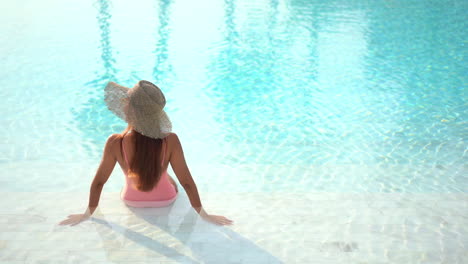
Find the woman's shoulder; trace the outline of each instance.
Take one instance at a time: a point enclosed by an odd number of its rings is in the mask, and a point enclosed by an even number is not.
[[[169,145],[180,144],[179,138],[177,134],[173,132],[170,132],[165,138],[168,144]]]
[[[169,132],[167,136],[165,137],[166,141],[173,141],[177,138],[178,138],[177,134],[173,132]]]
[[[116,141],[120,141],[118,140],[122,139],[122,134],[111,134],[110,137],[109,135],[107,140],[112,142]]]
[[[122,142],[124,139],[124,135],[122,134],[112,134],[108,136],[107,143],[105,143],[115,148],[119,148],[120,150],[120,146]],[[131,135],[128,134],[125,138],[126,138],[125,143],[126,145],[129,139],[130,141]]]
[[[121,134],[111,134],[107,139],[107,143],[105,143],[111,146],[121,145],[120,144],[122,138],[123,138]]]
[[[110,137],[109,135],[105,144],[105,151],[108,152],[115,152],[119,148],[121,139],[121,135],[119,134],[111,134]]]
[[[169,132],[167,136],[165,137],[168,138],[172,138],[177,137],[177,134],[174,132]]]

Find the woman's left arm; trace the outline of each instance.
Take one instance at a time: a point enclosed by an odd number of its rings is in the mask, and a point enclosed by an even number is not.
[[[111,174],[115,166],[117,159],[115,155],[115,148],[119,146],[119,134],[113,134],[108,138],[103,152],[103,156],[99,167],[90,188],[90,193],[88,207],[84,214],[75,214],[69,215],[67,219],[61,222],[60,221],[60,225],[70,224],[75,225],[89,218],[93,214],[96,209],[98,205],[102,189],[104,185],[107,181]]]

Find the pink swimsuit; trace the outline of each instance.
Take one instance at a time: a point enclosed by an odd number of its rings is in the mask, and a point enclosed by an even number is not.
[[[120,195],[121,199],[129,206],[136,207],[162,207],[167,206],[174,202],[177,197],[177,193],[175,187],[169,179],[166,167],[166,170],[163,172],[159,181],[153,189],[149,192],[143,192],[136,189],[132,186],[133,179],[128,178],[127,172],[124,171],[126,182],[124,187]],[[123,155],[128,168],[129,164],[127,157],[125,153],[122,138],[121,145],[121,150]],[[162,145],[162,149],[163,155],[161,165],[163,165],[165,153],[165,148],[166,142],[164,137]]]

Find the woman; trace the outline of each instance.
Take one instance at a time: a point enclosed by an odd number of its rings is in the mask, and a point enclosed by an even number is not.
[[[90,188],[90,196],[88,208],[84,214],[69,215],[60,225],[70,224],[75,225],[89,218],[97,208],[102,189],[112,172],[117,161],[125,174],[126,181],[120,197],[128,206],[137,207],[163,207],[172,204],[177,197],[178,193],[177,185],[167,173],[167,166],[171,165],[180,183],[186,191],[192,206],[203,219],[219,225],[229,225],[233,222],[223,216],[207,214],[203,209],[196,186],[185,161],[182,147],[177,135],[171,132],[172,125],[164,110],[166,101],[162,92],[157,86],[150,82],[141,80],[131,89],[112,82],[108,83],[105,89],[105,101],[109,109],[129,124],[121,134],[112,134],[106,142],[102,160]]]

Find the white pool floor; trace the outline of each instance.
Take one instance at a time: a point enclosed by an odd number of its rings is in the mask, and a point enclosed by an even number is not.
[[[87,205],[89,193],[57,193],[1,192],[0,213],[0,263],[196,263],[392,263],[468,263],[468,194],[385,194],[291,193],[200,193],[203,204],[208,213],[223,215],[235,221],[233,226],[216,226],[202,220],[190,206],[187,196],[183,190],[173,205],[167,208],[128,208],[119,199],[119,193],[104,191],[101,195],[99,209],[91,219],[76,226],[61,226],[57,224],[71,214],[82,213]]]

